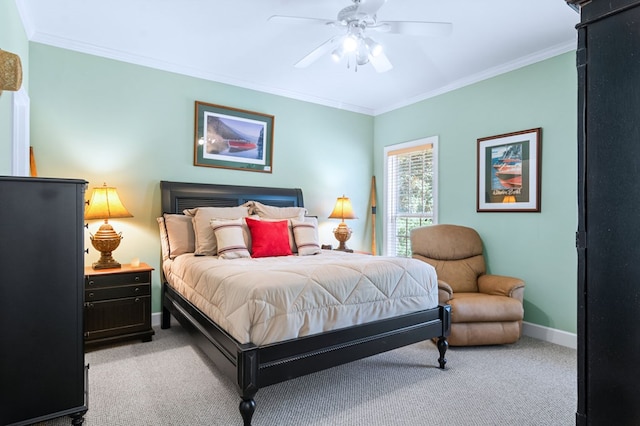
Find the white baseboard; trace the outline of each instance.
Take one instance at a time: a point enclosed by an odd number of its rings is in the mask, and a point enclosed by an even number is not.
[[[523,327],[522,331],[524,335],[556,344],[574,349],[577,349],[577,336],[576,334],[539,325],[527,322],[523,322]]]
[[[152,327],[160,327],[161,325],[161,316],[162,316],[161,312],[155,312],[157,313],[152,313],[151,317],[151,321]]]

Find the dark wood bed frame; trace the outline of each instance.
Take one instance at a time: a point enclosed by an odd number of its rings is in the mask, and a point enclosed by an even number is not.
[[[428,339],[437,339],[439,369],[444,369],[446,362],[445,354],[448,347],[446,338],[450,332],[450,307],[446,305],[405,315],[277,343],[259,346],[250,343],[241,344],[173,289],[163,278],[162,317],[162,329],[170,328],[171,314],[193,335],[197,344],[216,366],[235,382],[242,400],[239,407],[245,426],[250,426],[255,407],[254,397],[259,388],[346,363]],[[182,213],[183,209],[206,206],[224,207],[237,206],[251,200],[274,206],[303,206],[303,195],[300,189],[270,188],[160,181],[163,213]]]

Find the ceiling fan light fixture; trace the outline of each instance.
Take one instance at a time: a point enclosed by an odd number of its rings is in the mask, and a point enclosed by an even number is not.
[[[358,65],[364,65],[368,63],[369,61],[369,55],[370,53],[368,48],[365,43],[360,43],[358,47],[358,49],[356,53],[356,61]]]
[[[342,45],[340,45],[336,49],[335,48],[331,54],[331,58],[336,62],[340,62],[343,56],[344,52]]]
[[[376,42],[368,36],[365,40],[365,43],[371,56],[376,57],[380,55],[383,51],[384,50],[382,45]]]
[[[357,37],[352,34],[351,34],[346,37],[345,38],[343,42],[343,48],[345,52],[355,52],[358,47],[359,43],[359,41]]]

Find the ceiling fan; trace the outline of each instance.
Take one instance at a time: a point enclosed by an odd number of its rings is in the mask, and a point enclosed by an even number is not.
[[[452,23],[438,22],[410,21],[378,21],[376,15],[379,10],[388,0],[352,0],[354,4],[344,8],[338,12],[337,19],[333,20],[305,17],[274,15],[269,18],[270,22],[317,24],[344,29],[344,33],[333,36],[308,54],[294,65],[298,68],[304,68],[310,65],[329,52],[334,60],[339,62],[346,57],[348,68],[353,60],[357,72],[357,67],[370,63],[377,72],[385,72],[393,68],[385,53],[382,45],[371,38],[367,33],[372,31],[389,34],[397,34],[417,36],[441,36],[450,34],[452,27]]]

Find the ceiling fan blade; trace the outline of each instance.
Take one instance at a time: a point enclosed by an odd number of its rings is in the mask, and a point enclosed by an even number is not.
[[[453,25],[451,23],[441,22],[406,21],[381,21],[376,24],[366,27],[369,29],[390,34],[398,34],[418,36],[446,36],[451,34]]]
[[[336,21],[328,19],[324,19],[305,17],[294,16],[276,15],[271,15],[267,20],[268,22],[288,24],[302,24],[323,25],[334,26],[338,24]]]
[[[369,61],[376,71],[376,72],[381,73],[391,70],[393,67],[384,52],[382,52],[375,56],[371,55],[369,57]]]
[[[370,16],[374,16],[377,12],[386,2],[386,0],[361,0],[361,2],[359,3],[357,11],[360,13],[364,13]]]
[[[295,68],[303,68],[307,67],[334,48],[339,41],[345,37],[344,35],[336,35],[323,43],[295,64]]]

